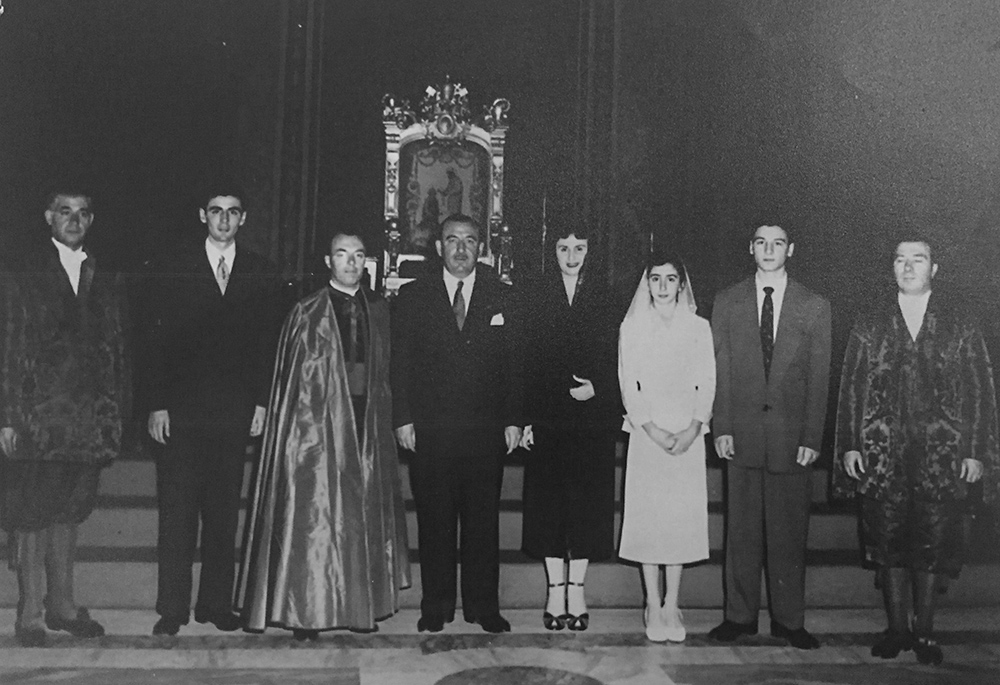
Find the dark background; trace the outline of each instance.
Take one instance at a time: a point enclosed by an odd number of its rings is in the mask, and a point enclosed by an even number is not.
[[[615,124],[594,134],[611,140],[603,199],[614,232],[611,281],[625,292],[632,287],[650,233],[685,254],[704,314],[714,293],[751,272],[747,236],[759,222],[780,222],[792,228],[796,246],[791,273],[834,302],[836,364],[853,314],[877,292],[892,290],[890,255],[896,230],[909,226],[931,237],[941,266],[939,284],[959,290],[980,308],[993,346],[996,336],[1000,190],[1000,5],[993,0],[884,2],[773,0],[503,0],[335,0],[325,5],[317,235],[324,236],[339,224],[359,228],[380,248],[383,168],[381,96],[388,91],[416,102],[425,87],[449,76],[467,86],[474,111],[502,95],[513,103],[506,160],[505,217],[515,232],[516,273],[524,276],[539,264],[542,197],[556,214],[573,215],[572,182],[577,166],[581,65],[592,59],[595,34],[616,44],[611,73],[588,98],[615,98]],[[126,270],[177,240],[201,237],[193,192],[206,177],[234,173],[252,193],[242,239],[273,255],[276,223],[272,211],[282,14],[278,0],[7,0],[0,24],[0,249],[15,254],[30,236],[44,235],[43,198],[53,178],[83,178],[97,196],[93,247]],[[595,28],[580,20],[588,11],[609,18]]]

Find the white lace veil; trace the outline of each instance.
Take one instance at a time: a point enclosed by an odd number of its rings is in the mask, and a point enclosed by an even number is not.
[[[625,321],[642,318],[653,312],[653,300],[649,285],[649,268],[644,271],[625,317]],[[687,308],[692,314],[698,310],[689,274],[684,284],[678,295],[678,305]]]

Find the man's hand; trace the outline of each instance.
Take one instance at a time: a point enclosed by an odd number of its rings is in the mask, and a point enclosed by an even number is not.
[[[507,448],[507,454],[510,454],[513,450],[517,448],[522,438],[522,428],[514,425],[505,427],[505,437]]]
[[[861,475],[865,473],[863,457],[859,451],[855,450],[845,452],[843,459],[844,469],[848,476],[856,480],[860,480]]]
[[[255,409],[250,429],[250,437],[256,437],[261,435],[264,429],[266,414],[266,410],[264,407],[257,405]]]
[[[964,479],[967,483],[976,483],[982,476],[984,471],[984,467],[982,462],[978,460],[970,458],[962,459],[960,478]]]
[[[148,421],[148,431],[151,437],[160,444],[165,444],[170,435],[170,420],[168,410],[158,410],[150,413]]]
[[[7,456],[13,458],[15,453],[17,442],[17,433],[13,427],[4,427],[0,429],[0,451]]]
[[[732,435],[723,435],[717,437],[714,442],[715,448],[718,455],[721,459],[731,460],[734,456],[735,452],[734,447],[734,440]]]
[[[534,442],[533,434],[531,425],[527,425],[524,429],[519,445],[526,450],[530,450]]]
[[[799,465],[804,467],[810,465],[819,457],[819,451],[803,446],[799,446],[796,461]]]
[[[416,445],[415,434],[415,427],[413,423],[411,423],[399,427],[395,429],[395,435],[398,445],[403,448],[415,452]]]
[[[677,436],[657,426],[653,421],[643,424],[642,428],[653,442],[667,453],[671,453],[677,443]]]
[[[569,390],[570,395],[577,401],[587,401],[595,396],[595,391],[592,383],[590,380],[581,378],[574,375],[571,377],[581,385]]]

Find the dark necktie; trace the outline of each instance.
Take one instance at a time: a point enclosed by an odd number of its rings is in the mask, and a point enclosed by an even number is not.
[[[458,281],[457,288],[453,300],[452,307],[459,330],[461,331],[464,325],[466,314],[465,300],[462,292],[464,283],[462,281]]]
[[[765,296],[762,308],[760,322],[760,335],[764,366],[765,378],[768,378],[771,365],[774,346],[774,306],[772,296],[774,289],[773,287],[764,287]]]

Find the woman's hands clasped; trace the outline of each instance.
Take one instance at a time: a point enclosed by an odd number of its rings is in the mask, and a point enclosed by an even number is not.
[[[653,442],[670,455],[677,456],[685,453],[699,436],[701,425],[699,421],[693,421],[687,428],[676,433],[672,433],[657,426],[652,422],[645,423],[642,427]]]

